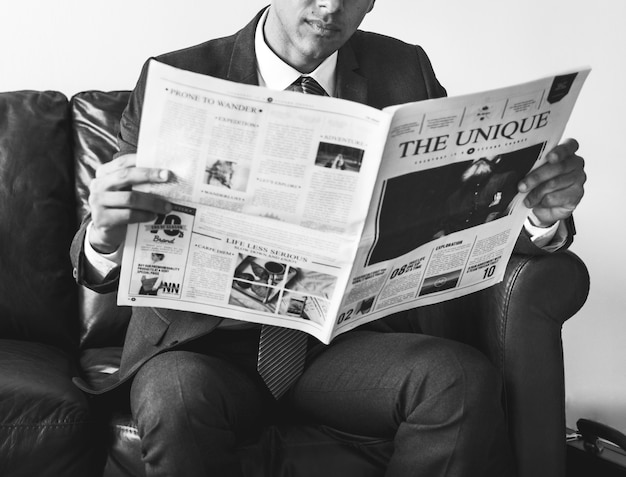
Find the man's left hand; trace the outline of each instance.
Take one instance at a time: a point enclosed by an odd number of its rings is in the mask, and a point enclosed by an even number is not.
[[[547,154],[547,162],[529,173],[520,183],[517,189],[521,192],[530,191],[524,201],[527,208],[532,208],[535,215],[540,222],[540,226],[548,227],[558,221],[569,217],[580,202],[584,194],[583,186],[587,178],[584,169],[584,159],[575,154],[579,146],[575,139],[567,139]]]

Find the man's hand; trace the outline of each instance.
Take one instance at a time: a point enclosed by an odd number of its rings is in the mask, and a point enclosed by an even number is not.
[[[548,227],[559,220],[569,218],[585,194],[583,186],[586,180],[586,175],[584,171],[584,159],[575,154],[579,147],[577,141],[573,139],[568,139],[548,153],[546,163],[529,173],[520,183],[517,189],[521,192],[530,191],[525,199],[525,204],[528,208],[532,208],[535,215],[540,222],[540,226]]]
[[[171,210],[171,204],[155,195],[132,190],[132,186],[149,183],[163,183],[169,180],[171,173],[167,170],[136,167],[136,154],[128,154],[119,157],[112,161],[103,165],[97,169],[95,178],[90,185],[89,203],[91,210],[93,225],[89,236],[89,240],[94,249],[102,253],[109,253],[115,251],[124,240],[127,224],[154,220],[157,214],[168,214]]]

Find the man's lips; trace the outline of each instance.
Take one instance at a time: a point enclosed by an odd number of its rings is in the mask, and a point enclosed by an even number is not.
[[[311,26],[313,30],[321,34],[334,34],[340,32],[341,28],[336,24],[322,21],[322,20],[313,19],[309,19],[305,21]]]

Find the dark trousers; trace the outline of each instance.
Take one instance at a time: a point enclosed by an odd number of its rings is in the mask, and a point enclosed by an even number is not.
[[[339,337],[328,347],[317,346],[313,350],[305,372],[288,395],[279,402],[274,401],[255,370],[258,330],[234,331],[219,330],[185,347],[159,355],[145,364],[134,379],[131,391],[131,407],[140,432],[143,458],[148,476],[243,476],[235,449],[242,436],[248,436],[287,410],[294,411],[302,418],[354,434],[393,439],[394,447],[386,475],[390,477],[426,476],[513,476],[501,402],[501,383],[492,366],[479,351],[459,343],[423,335],[353,331]]]

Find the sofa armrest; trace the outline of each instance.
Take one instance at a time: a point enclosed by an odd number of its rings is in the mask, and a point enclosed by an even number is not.
[[[100,475],[104,458],[98,420],[87,397],[72,384],[71,377],[77,373],[77,364],[73,355],[55,346],[33,341],[0,339],[0,476],[54,476],[77,477]]]
[[[540,256],[512,256],[505,279],[497,286],[475,295],[477,318],[480,322],[477,344],[500,370],[504,381],[504,400],[512,443],[518,462],[519,477],[565,476],[565,399],[561,329],[564,322],[575,314],[585,303],[589,290],[589,275],[584,263],[571,251]]]
[[[578,311],[586,301],[589,290],[589,276],[586,266],[573,252],[564,251],[551,254],[529,256],[525,255],[512,255],[504,279],[500,284],[467,297],[468,301],[463,307],[470,306],[475,319],[481,325],[473,326],[476,333],[471,343],[478,347],[500,368],[512,364],[505,362],[514,358],[509,347],[522,342],[529,347],[515,349],[525,355],[534,349],[536,353],[542,349],[541,344],[546,343],[544,332],[550,331],[557,332],[559,343],[562,325]]]

